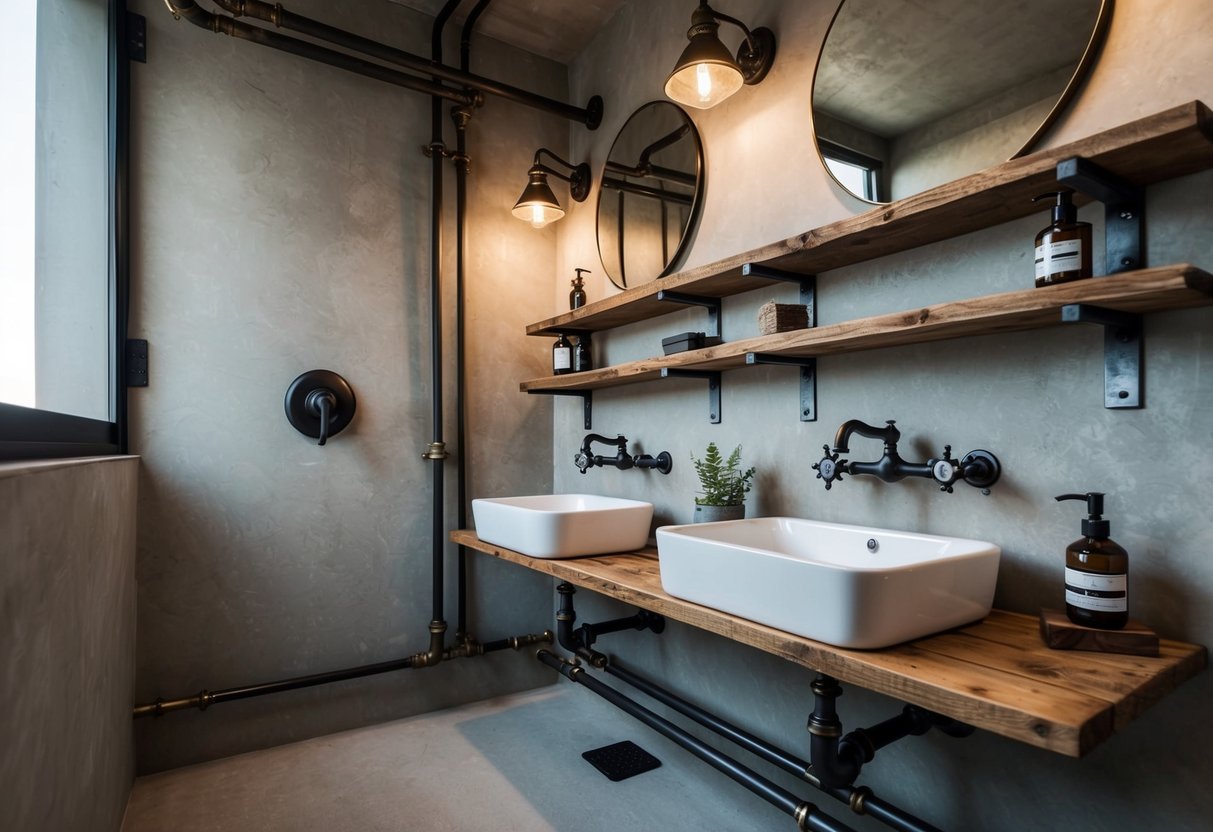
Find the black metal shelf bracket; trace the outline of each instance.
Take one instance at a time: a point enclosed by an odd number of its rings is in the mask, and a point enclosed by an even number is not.
[[[746,360],[747,365],[762,364],[800,366],[800,421],[817,421],[816,396],[816,358],[801,358],[759,353],[747,353]],[[807,327],[816,327],[816,275],[803,274],[754,263],[747,263],[742,266],[742,275],[799,284],[800,290],[799,301],[807,308]]]
[[[809,328],[815,326],[815,309],[816,275],[799,273],[755,263],[747,263],[742,265],[742,276],[753,277],[799,284],[800,290],[800,296],[799,301],[807,307]]]
[[[721,373],[717,371],[709,371],[687,370],[672,368],[661,368],[661,378],[679,377],[692,378],[703,378],[708,380],[709,404],[709,411],[710,421],[713,425],[721,423]]]
[[[808,422],[817,420],[816,395],[816,357],[797,357],[763,353],[746,353],[745,360],[746,365],[757,365],[761,364],[789,366],[796,366],[800,368],[800,420]]]
[[[715,343],[719,343],[722,339],[721,318],[722,298],[701,296],[665,290],[659,290],[656,296],[656,300],[682,304],[700,306],[708,309],[708,327],[710,331],[705,333],[705,337],[716,339]]]
[[[1143,189],[1102,168],[1089,160],[1081,157],[1073,157],[1057,163],[1056,174],[1058,183],[1087,195],[1103,203],[1105,207],[1105,248],[1106,252],[1105,275],[1146,268],[1144,228],[1145,218]]]
[[[573,396],[582,398],[583,402],[583,414],[584,430],[592,430],[592,390],[528,390],[529,394],[555,395],[558,396]]]
[[[1104,327],[1104,352],[1105,409],[1139,409],[1144,407],[1144,394],[1143,373],[1144,369],[1143,348],[1144,342],[1142,315],[1123,312],[1085,304],[1072,304],[1061,307],[1061,321],[1069,323],[1074,322],[1100,325]]]

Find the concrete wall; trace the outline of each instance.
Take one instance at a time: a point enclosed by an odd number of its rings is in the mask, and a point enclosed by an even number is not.
[[[1102,408],[1102,334],[1095,329],[1065,328],[869,352],[819,361],[818,422],[798,422],[796,373],[783,368],[753,368],[724,374],[722,424],[710,425],[702,382],[669,380],[597,392],[594,401],[594,431],[624,433],[650,454],[669,449],[676,463],[672,475],[596,470],[582,478],[569,459],[583,434],[579,402],[555,403],[554,478],[557,491],[588,490],[653,500],[659,523],[690,521],[695,483],[688,457],[712,439],[727,448],[739,442],[760,473],[748,507],[752,515],[782,514],[977,537],[998,543],[1004,550],[996,605],[1027,613],[1060,603],[1064,546],[1079,534],[1079,514],[1051,497],[1072,490],[1106,490],[1114,537],[1132,553],[1131,612],[1169,638],[1213,643],[1213,563],[1207,551],[1213,528],[1206,506],[1213,483],[1209,446],[1213,310],[1155,314],[1146,320],[1147,409],[1120,413]],[[1212,725],[1205,717],[1213,676],[1206,673],[1161,702],[1120,735],[1079,762],[983,733],[959,742],[945,737],[914,738],[882,752],[862,778],[882,795],[948,829],[1199,829],[1213,812]],[[686,266],[703,264],[858,213],[865,207],[832,184],[813,151],[809,104],[813,67],[834,3],[721,2],[715,8],[777,32],[779,53],[768,79],[710,111],[691,113],[704,138],[709,185],[701,226]],[[1078,98],[1045,141],[1054,146],[1193,99],[1213,100],[1213,7],[1202,0],[1167,2],[1119,1],[1101,60]],[[818,315],[823,324],[1032,285],[1032,239],[1049,217],[1038,216],[819,276]],[[610,636],[608,649],[761,734],[806,750],[811,673],[723,639],[673,624],[665,633]],[[636,1],[627,4],[570,69],[573,100],[596,91],[608,99],[607,118],[598,134],[573,130],[573,155],[599,165],[629,111],[655,97],[683,45],[687,7]],[[810,468],[842,420],[898,420],[907,457],[924,458],[950,442],[957,451],[988,447],[1003,461],[1004,477],[988,498],[967,487],[947,496],[926,480],[889,485],[869,478],[849,479],[826,493]],[[1213,175],[1207,172],[1148,189],[1148,254],[1153,264],[1190,261],[1208,268],[1213,241]],[[599,366],[659,354],[661,336],[702,326],[702,313],[692,309],[596,337]],[[593,210],[576,205],[562,224],[552,304],[564,289],[563,274],[594,257]],[[724,332],[727,340],[757,334],[756,310],[769,298],[792,303],[795,290],[776,286],[725,300]],[[839,705],[847,727],[869,724],[895,712],[898,703],[851,687]],[[619,608],[581,592],[577,611],[584,621],[615,613]],[[853,457],[879,456],[878,443],[858,441]],[[610,291],[601,282],[590,286],[591,299]],[[1079,213],[1099,225],[1098,208]]]
[[[134,774],[134,742],[129,713],[134,681],[135,576],[135,514],[138,461],[129,457],[42,463],[0,464],[0,654],[0,783],[4,783],[4,829],[13,832],[102,832],[119,828]]]
[[[131,5],[148,19],[149,62],[133,66],[133,336],[150,339],[151,386],[132,393],[131,447],[143,455],[139,542],[138,702],[401,658],[426,649],[431,611],[431,465],[420,457],[432,439],[429,300],[430,161],[420,150],[430,139],[429,97],[176,22],[158,0],[139,0]],[[555,230],[537,232],[509,216],[537,146],[567,155],[567,121],[499,100],[489,100],[469,127],[471,232],[468,277],[469,449],[454,446],[454,271],[443,286],[448,528],[455,526],[454,479],[460,455],[470,455],[470,497],[542,492],[551,489],[550,401],[517,395],[517,380],[547,372],[548,344],[524,336],[525,323],[550,315],[548,266],[554,258]],[[537,686],[551,678],[531,660],[510,652],[137,722],[139,770],[147,772]],[[549,581],[480,558],[471,564],[473,635],[484,640],[541,630],[550,623]],[[283,417],[283,395],[297,374],[318,367],[345,375],[359,400],[353,425],[322,448],[296,432]],[[293,3],[290,10],[429,56],[431,20],[390,2],[333,5],[315,0]],[[489,41],[475,42],[472,70],[557,98],[567,98],[565,68]],[[456,612],[452,580],[444,609],[453,636]],[[448,224],[441,251],[453,265],[454,225]],[[453,169],[448,163],[447,220],[453,220]],[[458,60],[458,29],[451,29],[447,56]],[[456,559],[448,544],[445,561],[452,576]],[[447,142],[455,139],[444,107]]]

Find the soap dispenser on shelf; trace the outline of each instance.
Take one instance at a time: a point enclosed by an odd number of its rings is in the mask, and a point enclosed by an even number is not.
[[[1034,198],[1034,202],[1045,199],[1054,199],[1051,224],[1039,232],[1035,239],[1034,259],[1035,263],[1035,284],[1037,288],[1092,277],[1092,228],[1090,223],[1077,221],[1077,208],[1073,205],[1069,189],[1042,194]]]
[[[583,268],[575,268],[576,276],[571,283],[572,288],[569,295],[570,310],[575,310],[586,305],[587,301],[587,296],[584,287],[584,282],[583,273],[590,273],[590,270]]]
[[[1066,494],[1055,497],[1057,501],[1078,500],[1087,502],[1088,518],[1082,521],[1082,536],[1066,548],[1065,581],[1066,614],[1077,625],[1108,630],[1121,630],[1128,621],[1128,598],[1127,589],[1128,553],[1109,538],[1110,522],[1102,518],[1104,493],[1090,492],[1083,494]]]

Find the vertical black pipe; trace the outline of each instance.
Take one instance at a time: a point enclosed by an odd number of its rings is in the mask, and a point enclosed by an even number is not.
[[[456,128],[456,330],[456,407],[457,411],[456,446],[459,457],[459,470],[457,480],[457,528],[467,528],[467,479],[469,475],[469,454],[467,446],[466,418],[465,267],[467,217],[466,194],[469,163],[467,155],[466,130],[471,114],[470,108],[459,107],[453,110]],[[457,639],[467,635],[467,549],[461,545],[458,549],[457,572]],[[470,38],[478,19],[492,0],[479,0],[463,24],[460,39],[460,69],[465,72],[470,72]]]
[[[431,301],[432,443],[441,443],[443,434],[443,406],[441,295],[441,268],[443,233],[443,147],[442,98],[431,95],[431,121],[432,127],[430,151],[432,173],[431,224],[431,272],[430,295]],[[432,575],[432,623],[443,622],[445,523],[444,465],[442,458],[433,458]],[[434,20],[432,32],[432,59],[437,65],[442,63],[442,30],[461,0],[448,0]]]

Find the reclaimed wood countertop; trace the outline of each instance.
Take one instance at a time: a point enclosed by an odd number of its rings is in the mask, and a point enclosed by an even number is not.
[[[562,560],[537,559],[481,541],[471,529],[450,533],[456,544],[553,576],[569,583],[751,646],[848,683],[915,704],[1000,735],[1072,757],[1080,757],[1133,721],[1155,702],[1207,667],[1206,647],[1162,639],[1158,658],[1104,653],[1050,650],[1040,639],[1037,617],[997,610],[978,623],[882,650],[853,650],[834,647],[672,597],[662,590],[656,549],[650,546],[635,552]]]

